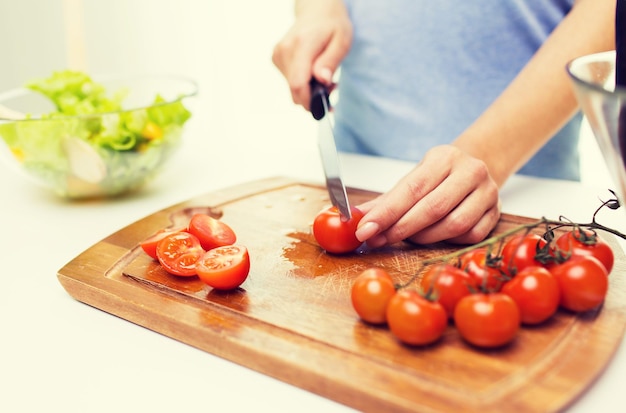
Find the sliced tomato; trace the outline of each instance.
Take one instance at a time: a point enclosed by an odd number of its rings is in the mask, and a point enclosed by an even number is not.
[[[202,247],[207,251],[217,247],[231,245],[236,242],[236,235],[232,228],[222,221],[214,218],[206,214],[195,214],[192,217],[188,226],[188,231],[199,239]]]
[[[163,229],[154,234],[140,243],[141,248],[143,249],[145,253],[155,260],[158,260],[156,253],[157,246],[160,241],[167,236],[173,233],[183,231],[187,228],[183,227],[177,227],[179,228],[167,229]]]
[[[247,279],[250,268],[250,260],[248,251],[246,247],[241,245],[229,245],[215,248],[208,251],[200,258],[196,265],[196,270],[199,278],[206,284],[218,290],[231,290],[237,288]]]
[[[170,234],[163,238],[157,245],[156,254],[158,260],[162,266],[168,273],[179,276],[192,276],[196,275],[196,262],[201,258],[205,251],[201,247],[199,239],[195,236],[187,232],[182,231],[176,233]]]

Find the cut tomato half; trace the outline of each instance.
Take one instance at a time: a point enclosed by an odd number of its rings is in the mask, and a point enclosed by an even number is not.
[[[162,266],[168,273],[179,276],[192,276],[196,275],[196,262],[201,258],[205,251],[203,250],[197,237],[187,232],[182,231],[176,233],[170,234],[163,238],[157,245],[156,254],[158,260]]]
[[[191,219],[188,227],[188,231],[197,237],[200,241],[202,247],[207,251],[217,247],[231,245],[236,242],[236,235],[232,228],[225,223],[206,214],[195,214]]]
[[[247,279],[250,268],[250,260],[247,248],[241,245],[230,245],[215,248],[206,252],[199,260],[196,265],[196,271],[200,279],[206,284],[216,289],[223,290],[229,290],[237,288]]]
[[[163,229],[159,231],[145,240],[140,243],[141,248],[143,249],[145,253],[155,260],[158,260],[156,253],[157,246],[160,241],[168,235],[186,230],[186,227],[177,227],[179,228],[167,229]]]

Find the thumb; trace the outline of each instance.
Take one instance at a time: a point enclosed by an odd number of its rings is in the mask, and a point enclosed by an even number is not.
[[[339,36],[334,36],[331,40],[328,45],[319,56],[315,59],[312,70],[314,78],[328,86],[333,83],[333,76],[338,67],[345,56],[349,52],[350,43],[351,42],[339,39]]]

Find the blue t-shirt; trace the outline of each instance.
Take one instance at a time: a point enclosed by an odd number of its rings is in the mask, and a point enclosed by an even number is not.
[[[478,117],[510,83],[572,7],[574,0],[387,0],[345,0],[354,26],[353,44],[342,64],[338,89],[339,94],[335,112],[337,142],[340,150],[417,161],[433,146],[450,143]],[[581,117],[579,113],[529,161],[519,173],[561,179],[579,180],[578,139]]]

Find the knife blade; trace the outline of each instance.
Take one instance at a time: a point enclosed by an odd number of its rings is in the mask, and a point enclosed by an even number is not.
[[[346,189],[341,177],[341,170],[340,163],[335,141],[333,124],[330,113],[329,89],[313,78],[310,83],[311,87],[311,96],[310,107],[312,115],[319,122],[318,135],[318,141],[319,149],[329,195],[332,205],[337,207],[343,218],[348,219],[352,218],[349,202]]]

